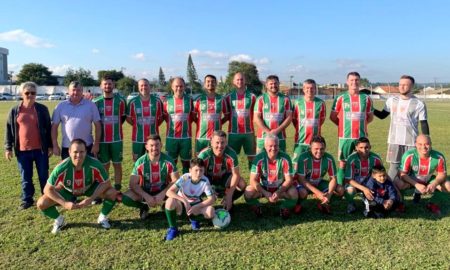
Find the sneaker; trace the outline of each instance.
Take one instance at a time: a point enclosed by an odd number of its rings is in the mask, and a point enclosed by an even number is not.
[[[93,205],[97,205],[102,203],[102,199],[101,198],[97,198],[93,200],[91,204]]]
[[[285,208],[281,208],[280,211],[280,216],[283,220],[287,220],[290,216],[290,212],[289,209]]]
[[[257,218],[261,218],[262,216],[262,210],[261,206],[257,206],[255,205],[250,207],[251,211],[253,211],[255,214]]]
[[[421,193],[414,192],[413,198],[413,202],[414,204],[418,204],[420,202],[421,198]]]
[[[99,216],[98,220],[97,218],[97,223],[101,225],[102,227],[102,228],[106,229],[110,229],[111,226],[107,217],[101,217]]]
[[[51,231],[52,234],[56,234],[60,232],[66,225],[65,218],[62,216],[60,216],[56,219],[55,219],[52,230]]]
[[[426,206],[427,209],[434,214],[439,215],[441,214],[441,210],[439,206],[437,204],[433,203],[427,203]]]
[[[405,205],[403,202],[399,202],[399,203],[395,210],[397,213],[404,213],[406,212]]]
[[[347,213],[350,214],[354,213],[356,211],[356,207],[355,203],[349,203],[347,207]]]
[[[170,241],[177,237],[179,234],[179,232],[177,228],[174,228],[172,227],[168,229],[165,239],[166,241]]]
[[[192,230],[196,231],[200,230],[200,222],[195,220],[191,220],[191,224]]]
[[[302,209],[302,208],[301,204],[296,204],[293,210],[294,213],[298,215],[301,213]]]
[[[33,206],[34,202],[22,202],[18,208],[20,210],[25,210]]]
[[[331,214],[331,208],[329,204],[325,204],[319,203],[318,204],[317,206],[321,213],[322,212],[324,214]]]
[[[140,208],[140,212],[139,215],[141,220],[146,220],[149,216],[149,208],[147,204],[145,204]]]

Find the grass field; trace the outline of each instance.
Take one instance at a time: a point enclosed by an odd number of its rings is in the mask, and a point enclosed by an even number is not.
[[[226,230],[220,231],[204,224],[200,232],[193,233],[186,219],[182,219],[182,236],[169,243],[162,241],[168,226],[164,214],[161,210],[153,209],[149,220],[140,221],[138,211],[118,204],[110,215],[112,229],[106,231],[99,228],[95,222],[101,206],[94,206],[88,209],[63,213],[70,225],[57,236],[50,234],[52,222],[34,208],[23,211],[16,210],[20,202],[20,179],[15,158],[10,163],[3,157],[0,161],[0,269],[244,269],[446,269],[450,269],[450,196],[441,205],[443,215],[437,218],[424,209],[427,197],[418,205],[413,205],[409,196],[406,205],[408,211],[404,214],[395,214],[385,219],[365,219],[360,211],[353,215],[345,214],[346,204],[345,200],[332,202],[333,214],[329,216],[319,215],[313,199],[309,198],[302,214],[283,222],[277,215],[277,207],[264,208],[264,217],[258,220],[250,213],[242,198],[238,201],[231,225]],[[430,128],[434,148],[450,156],[449,132],[450,122],[450,103],[428,101],[428,108]],[[385,157],[389,119],[381,120],[375,119],[369,127],[369,135],[373,146],[372,150]],[[337,151],[337,128],[327,119],[323,132],[328,144],[328,151],[335,156]],[[125,145],[124,178],[125,188],[132,168],[130,139],[131,127],[125,124],[126,141]],[[7,115],[14,102],[0,102],[0,127],[3,135]],[[288,152],[292,155],[293,139],[293,126],[288,129]],[[248,177],[248,169],[242,152],[240,158],[242,176]],[[51,157],[51,169],[59,160],[55,157]],[[52,112],[56,103],[45,102]],[[382,104],[378,102],[375,107],[382,108]]]

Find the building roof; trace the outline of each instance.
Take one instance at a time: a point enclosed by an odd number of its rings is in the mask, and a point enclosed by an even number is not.
[[[379,94],[399,93],[399,88],[396,86],[384,85],[380,85],[382,86],[378,86],[373,89],[373,92]]]

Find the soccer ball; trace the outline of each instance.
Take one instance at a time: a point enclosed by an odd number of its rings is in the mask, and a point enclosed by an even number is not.
[[[224,209],[218,209],[216,210],[215,211],[215,216],[212,220],[212,222],[215,228],[223,229],[227,227],[230,223],[231,221],[231,217],[228,211]]]

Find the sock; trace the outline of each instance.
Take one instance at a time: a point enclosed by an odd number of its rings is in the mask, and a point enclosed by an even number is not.
[[[291,209],[294,207],[295,207],[296,203],[297,203],[297,199],[285,199],[281,201],[281,203],[280,208],[284,208]]]
[[[165,209],[165,211],[166,217],[168,221],[169,227],[173,228],[177,228],[176,219],[176,209],[171,210],[167,209]]]
[[[343,186],[344,178],[344,168],[338,168],[337,173],[337,184],[341,185],[342,186]]]
[[[56,208],[56,206],[52,206],[44,210],[42,210],[42,213],[46,216],[52,219],[57,219],[60,215]]]
[[[244,193],[245,192],[237,189],[236,188],[233,194],[232,199],[233,202],[241,197]]]
[[[389,163],[390,165],[389,167],[388,174],[392,181],[395,181],[393,180],[397,177],[398,171],[399,163]]]
[[[248,204],[251,206],[259,206],[259,204],[260,204],[258,199],[256,198],[247,199],[244,195],[245,200],[247,203]]]
[[[113,208],[116,203],[116,201],[113,201],[108,199],[104,199],[103,201],[102,210],[101,208],[101,213],[106,216],[111,212]]]
[[[344,196],[348,204],[349,203],[354,203],[354,199],[355,193],[350,193],[346,191],[345,190]]]
[[[127,206],[129,207],[140,208],[142,207],[143,203],[135,201],[129,197],[125,195],[122,195],[122,203]]]

